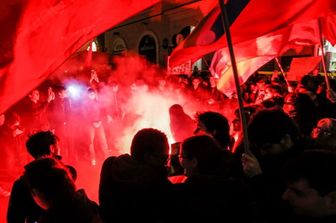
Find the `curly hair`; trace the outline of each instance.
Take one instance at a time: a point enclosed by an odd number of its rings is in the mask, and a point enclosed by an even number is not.
[[[26,142],[26,147],[29,154],[33,156],[35,159],[45,155],[51,155],[51,150],[50,146],[56,144],[59,138],[50,131],[40,131],[30,136]]]

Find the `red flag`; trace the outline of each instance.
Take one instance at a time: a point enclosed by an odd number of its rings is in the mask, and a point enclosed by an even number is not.
[[[279,32],[268,35],[252,40],[237,44],[235,44],[236,54],[235,56],[240,80],[240,83],[244,83],[248,78],[252,74],[263,65],[271,60],[278,55],[284,41],[288,36],[288,30],[285,30],[281,33]],[[235,85],[230,56],[228,48],[224,48],[217,51],[212,61],[210,70],[213,75],[219,77],[217,88],[225,94],[230,95],[236,91]]]
[[[274,56],[259,56],[261,57],[256,57],[244,60],[237,63],[237,68],[240,75],[239,74],[239,79],[240,83],[244,83],[252,74],[262,66],[271,60],[274,59]],[[221,73],[221,77],[217,83],[217,87],[219,90],[227,95],[232,95],[237,92],[236,91],[235,82],[233,76],[233,72],[231,66],[229,66]]]
[[[322,32],[326,39],[333,45],[335,45],[336,43],[336,14],[334,15],[330,15],[326,17],[321,18],[321,26]]]
[[[254,39],[260,36],[276,31],[294,24],[328,16],[336,12],[336,5],[334,0],[317,0],[284,1],[276,0],[272,1],[268,0],[250,0],[245,7],[236,7],[242,10],[237,15],[237,11],[231,10],[229,8],[236,8],[231,5],[242,5],[242,1],[232,0],[227,2],[227,10],[229,18],[231,24],[230,29],[233,43],[240,43],[245,41]],[[172,52],[170,64],[173,66],[183,63],[184,61],[197,59],[208,53],[215,51],[226,46],[226,39],[223,31],[220,36],[216,30],[220,30],[220,9],[217,7],[199,24],[193,33]],[[236,16],[236,19],[231,19]]]
[[[240,81],[240,83],[244,83],[248,78],[251,75],[263,65],[272,59],[280,55],[290,49],[294,49],[301,48],[301,46],[312,45],[319,43],[319,32],[317,19],[312,21],[296,24],[269,34],[255,39],[235,44],[235,54]],[[220,77],[217,88],[227,95],[235,91],[235,86],[233,73],[228,48],[224,48],[217,51],[212,61],[210,70],[213,75]]]
[[[292,59],[289,71],[287,73],[287,79],[291,81],[300,81],[301,78],[305,75],[313,71],[318,65],[321,61],[321,57],[319,56],[315,56],[311,57],[306,57],[294,58]]]
[[[32,0],[26,1],[18,0],[0,1],[0,26],[2,29],[0,39],[0,114],[8,108],[35,87],[39,85],[47,76],[59,66],[74,52],[91,39],[133,15],[151,6],[160,1],[158,0],[88,0],[65,0],[61,1],[47,0]]]

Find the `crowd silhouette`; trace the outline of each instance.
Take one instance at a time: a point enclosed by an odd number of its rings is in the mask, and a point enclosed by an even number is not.
[[[38,90],[32,91],[23,103],[15,106],[5,114],[5,120],[1,127],[2,152],[8,160],[1,163],[7,168],[14,163],[24,166],[24,172],[14,183],[10,193],[7,217],[8,223],[59,222],[154,222],[217,221],[236,222],[332,222],[336,222],[336,186],[335,182],[336,162],[336,123],[335,82],[331,80],[331,90],[316,75],[308,74],[295,85],[288,86],[281,76],[276,73],[270,78],[253,77],[243,86],[244,108],[248,122],[247,128],[250,152],[244,150],[242,129],[236,107],[224,112],[231,98],[223,93],[212,91],[213,80],[198,76],[190,78],[175,76],[174,80],[160,78],[156,87],[138,82],[133,88],[145,88],[157,93],[171,91],[191,94],[204,110],[195,110],[193,115],[185,113],[184,104],[174,103],[167,109],[170,132],[175,143],[170,145],[167,132],[148,126],[139,130],[132,136],[128,153],[121,153],[114,142],[119,130],[112,127],[127,125],[137,119],[136,113],[129,114],[123,106],[125,100],[115,94],[125,90],[114,81],[84,90],[87,97],[78,108],[66,95],[66,89],[62,86],[47,90],[42,98]],[[77,188],[76,160],[82,159],[80,151],[86,151],[89,165],[95,166],[98,155],[102,157],[103,164],[101,168],[97,203],[91,200],[83,188]],[[114,101],[109,103],[98,94],[107,90]],[[84,144],[75,139],[78,135],[89,133]],[[83,123],[73,122],[73,117],[79,114]],[[19,150],[27,150],[25,156]],[[227,112],[231,113],[230,118],[226,117]]]

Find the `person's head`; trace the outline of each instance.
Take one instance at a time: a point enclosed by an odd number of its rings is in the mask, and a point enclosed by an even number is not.
[[[40,97],[40,94],[38,90],[36,89],[34,89],[29,95],[29,97],[31,101],[35,102],[39,101]]]
[[[147,84],[144,79],[140,78],[137,78],[133,84],[131,86],[131,90],[134,92],[143,91],[147,91],[149,86]]]
[[[55,159],[51,158],[43,158],[34,161],[30,163],[25,167],[24,178],[28,185],[32,194],[33,198],[38,205],[42,208],[46,210],[54,206],[58,206],[63,204],[71,199],[75,193],[75,186],[71,175],[66,167],[61,163]]]
[[[312,100],[315,100],[316,96],[317,87],[318,87],[314,78],[315,77],[313,77],[309,75],[304,75],[299,82],[299,85],[297,89],[295,90],[299,93],[308,95]]]
[[[87,92],[88,94],[88,98],[91,100],[96,100],[97,98],[97,93],[95,89],[91,88],[89,88]]]
[[[110,87],[111,85],[112,92],[116,93],[117,92],[119,91],[119,86],[118,82],[114,80],[110,80],[109,83]]]
[[[275,155],[280,154],[286,150],[290,148],[296,143],[299,138],[300,134],[299,130],[297,126],[294,122],[283,110],[279,109],[264,109],[254,114],[251,119],[248,125],[248,134],[251,145],[253,145],[261,155]]]
[[[191,83],[190,84],[191,80],[186,76],[180,76],[178,80],[179,88],[184,89],[188,88],[189,87]]]
[[[257,86],[254,82],[250,82],[249,88],[251,92],[252,93],[253,93],[258,90]]]
[[[198,114],[196,117],[197,123],[197,128],[194,133],[202,132],[213,137],[220,145],[221,147],[226,149],[229,146],[230,142],[230,128],[229,123],[226,117],[220,113],[216,112],[209,111]]]
[[[185,114],[183,108],[180,104],[175,104],[171,106],[170,105],[169,112],[170,116],[176,116],[180,115]]]
[[[194,174],[204,174],[208,175],[217,174],[221,169],[223,162],[221,154],[221,150],[217,144],[212,137],[205,135],[198,136],[193,136],[187,139],[182,143],[180,151],[180,158],[179,158],[181,165],[184,169],[186,176],[190,176]]]
[[[269,84],[269,90],[274,98],[274,96],[282,96],[283,94],[283,89],[281,85],[277,83],[271,83],[273,84]]]
[[[297,97],[295,93],[290,93],[285,97],[284,102],[283,108],[284,112],[290,116],[291,118],[295,118],[297,115],[296,103]]]
[[[305,152],[298,157],[288,163],[285,167],[283,173],[287,188],[282,197],[286,200],[293,209],[298,215],[313,217],[324,217],[336,214],[336,179],[335,175],[336,171],[336,153],[329,151],[318,150],[314,151],[309,151]]]
[[[310,91],[315,92],[317,88],[316,84],[313,77],[309,75],[305,75],[300,79],[299,84],[300,86]]]
[[[164,90],[167,85],[167,81],[164,79],[159,79],[158,84],[158,88],[163,90],[163,88]]]
[[[166,165],[169,153],[169,145],[167,137],[164,133],[156,129],[150,128],[146,128],[138,131],[134,136],[132,141],[130,151],[131,149],[131,156],[137,160],[141,162],[146,163],[153,166],[162,166]]]
[[[200,77],[196,77],[192,79],[192,84],[194,89],[197,89],[202,81]]]
[[[300,93],[294,93],[293,95],[289,95],[285,98],[285,102],[283,106],[283,110],[298,124],[302,134],[309,136],[310,135],[313,128],[318,119],[317,107],[316,106],[313,101],[310,97],[309,95]]]
[[[20,116],[15,112],[9,112],[5,114],[5,118],[4,123],[6,125],[11,129],[13,130],[19,127],[20,123],[21,119],[20,121]]]
[[[61,99],[67,98],[68,97],[68,93],[66,88],[63,86],[59,86],[57,87],[56,88],[57,96]]]
[[[267,85],[265,85],[265,95],[263,99],[264,100],[266,100],[272,98],[274,95],[275,94],[273,89],[271,85],[269,84]]]
[[[323,118],[318,121],[317,125],[314,129],[312,133],[312,138],[316,139],[317,138],[324,136],[333,135],[335,136],[336,132],[336,119],[332,118]]]
[[[257,88],[260,90],[264,90],[265,88],[266,83],[264,78],[262,77],[261,76],[257,82]]]
[[[311,137],[316,140],[317,147],[318,146],[322,147],[325,149],[332,150],[336,150],[336,119],[330,118],[324,118],[320,120],[319,120],[315,128],[313,129]]]
[[[97,75],[97,71],[95,69],[91,69],[90,72],[91,76],[96,75]]]
[[[27,150],[31,156],[35,159],[45,156],[50,156],[57,155],[59,149],[58,146],[58,139],[56,135],[55,135],[50,131],[40,131],[30,136],[26,142],[26,146]]]

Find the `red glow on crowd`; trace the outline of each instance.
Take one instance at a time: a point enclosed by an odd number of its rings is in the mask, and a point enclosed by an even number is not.
[[[70,102],[71,108],[66,115],[67,125],[63,130],[53,126],[53,119],[59,117],[56,113],[61,111],[59,109],[42,111],[39,120],[43,130],[52,129],[60,139],[60,153],[64,162],[75,166],[78,173],[77,186],[85,189],[90,198],[98,203],[98,188],[101,165],[108,155],[120,155],[126,153],[130,153],[130,147],[131,141],[136,132],[143,128],[154,128],[163,132],[167,135],[170,145],[176,142],[171,132],[169,110],[170,106],[177,104],[183,106],[185,113],[193,118],[196,113],[210,109],[219,110],[216,105],[199,100],[199,94],[190,89],[185,88],[178,76],[167,76],[154,65],[149,64],[146,60],[135,54],[124,57],[114,58],[112,66],[101,61],[107,61],[105,55],[105,60],[97,59],[94,52],[91,68],[85,67],[85,56],[81,59],[70,59],[45,82],[39,88],[39,95],[35,98],[43,104],[49,100],[50,92],[53,97],[49,104],[58,103],[60,96],[64,97]],[[105,109],[102,124],[106,133],[102,135],[96,131],[93,143],[94,155],[90,152],[87,118],[91,116],[88,111],[91,106],[88,97],[88,90],[91,86],[97,93],[97,102]],[[31,124],[23,127],[23,134],[17,136],[21,143],[17,150],[8,151],[3,157],[8,169],[6,175],[12,177],[20,175],[24,165],[32,160],[23,146]],[[11,109],[17,109],[21,119],[20,125],[25,125],[33,120],[33,112],[24,104],[32,98],[29,94]],[[221,112],[231,120],[236,103],[227,101],[225,107],[221,107]],[[104,139],[108,146],[108,154],[104,151]],[[65,92],[59,91],[59,86],[65,87]],[[96,71],[92,77],[92,70]],[[25,111],[21,115],[19,111]],[[65,106],[60,104],[55,106]]]

